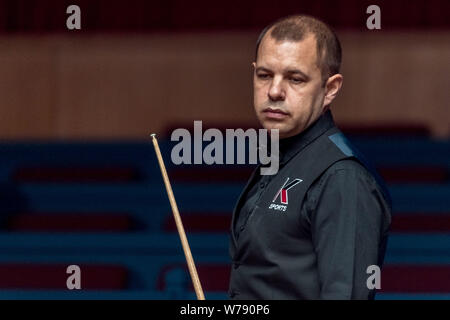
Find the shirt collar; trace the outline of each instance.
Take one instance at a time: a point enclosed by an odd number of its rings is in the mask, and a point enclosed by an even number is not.
[[[307,129],[296,135],[285,139],[280,139],[279,144],[280,160],[280,164],[283,165],[290,160],[293,156],[299,152],[329,129],[335,126],[334,120],[330,110],[327,110],[324,114],[319,117],[315,122],[310,125]]]

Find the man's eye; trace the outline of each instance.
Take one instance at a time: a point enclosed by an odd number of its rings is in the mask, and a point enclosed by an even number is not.
[[[262,80],[266,79],[269,79],[270,75],[268,74],[257,74],[257,77],[260,79],[264,79]]]
[[[292,78],[289,80],[293,83],[299,84],[300,83],[304,82],[303,79],[297,78]]]

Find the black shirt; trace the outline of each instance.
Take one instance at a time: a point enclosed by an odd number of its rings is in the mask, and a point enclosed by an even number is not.
[[[381,184],[380,179],[375,172],[371,172],[357,161],[350,159],[344,159],[333,164],[309,187],[300,210],[300,215],[307,224],[307,231],[316,255],[320,292],[319,298],[328,299],[370,299],[374,297],[374,291],[367,288],[366,282],[368,277],[367,267],[375,262],[381,267],[383,261],[390,222],[390,200],[387,192]],[[324,131],[335,125],[329,110],[306,130],[296,136],[280,140],[280,170],[297,153],[319,136]],[[243,196],[243,204],[236,216],[237,220],[234,229],[237,239],[246,229],[247,223],[258,205],[262,195],[274,176],[262,176],[257,169]],[[288,197],[295,197],[295,192],[290,192]]]

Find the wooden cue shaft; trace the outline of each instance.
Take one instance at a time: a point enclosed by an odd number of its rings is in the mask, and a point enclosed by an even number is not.
[[[184,229],[180,215],[177,206],[170,182],[168,176],[164,163],[155,134],[151,134],[152,139],[153,143],[156,153],[163,178],[172,210],[175,219],[176,225],[181,241],[183,249],[187,262],[188,267],[193,284],[196,294],[198,300],[205,300],[204,294],[201,285],[200,281],[195,265],[190,248]]]

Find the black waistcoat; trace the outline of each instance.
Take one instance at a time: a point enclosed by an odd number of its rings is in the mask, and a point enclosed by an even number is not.
[[[292,154],[269,183],[248,220],[244,231],[237,237],[235,233],[236,216],[243,204],[248,187],[255,175],[256,169],[240,197],[234,210],[231,229],[230,254],[233,261],[230,280],[230,297],[240,299],[318,299],[320,290],[316,265],[316,259],[309,229],[299,216],[308,189],[322,174],[326,169],[339,160],[348,159],[355,159],[365,166],[378,182],[377,175],[334,124],[331,113],[328,112],[318,120],[322,122],[321,131],[299,151]],[[380,187],[389,202],[389,195],[381,183]],[[291,189],[282,190],[287,188],[291,182]]]

